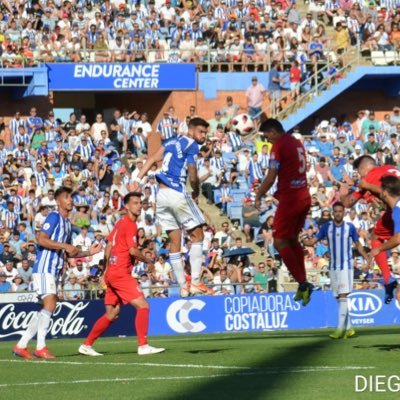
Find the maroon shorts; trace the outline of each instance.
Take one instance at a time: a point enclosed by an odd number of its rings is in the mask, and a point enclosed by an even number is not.
[[[301,193],[299,196],[287,195],[280,196],[279,202],[273,224],[273,237],[279,239],[292,239],[297,238],[304,226],[307,214],[311,206],[311,198],[308,192],[306,193]]]
[[[373,230],[373,234],[375,234],[379,239],[383,240],[387,240],[391,238],[393,236],[394,226],[392,218],[391,210],[390,209],[385,212],[377,222],[374,229]]]
[[[106,273],[105,280],[107,287],[105,296],[104,301],[105,305],[112,305],[127,304],[136,299],[144,296],[136,279],[128,274],[120,274]]]

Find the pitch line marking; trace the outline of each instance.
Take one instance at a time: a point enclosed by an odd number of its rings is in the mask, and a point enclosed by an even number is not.
[[[89,379],[66,381],[55,381],[35,382],[0,384],[0,388],[27,386],[43,386],[48,385],[71,384],[105,383],[131,382],[140,381],[158,381],[175,380],[212,379],[216,379],[225,377],[240,376],[271,375],[285,373],[301,373],[333,371],[341,371],[344,369],[374,369],[374,367],[357,367],[353,366],[341,367],[332,367],[325,366],[321,367],[296,367],[293,369],[288,368],[286,369],[281,369],[249,372],[237,373],[232,375],[230,374],[220,374],[208,375],[178,376],[151,377],[135,378],[137,377],[123,378]]]
[[[233,370],[266,371],[270,373],[278,372],[275,373],[286,372],[294,372],[298,371],[302,372],[318,370],[365,370],[376,369],[372,366],[344,366],[340,367],[334,366],[316,366],[306,367],[302,366],[282,367],[265,367],[255,368],[247,366],[235,366],[213,365],[191,364],[152,363],[124,362],[90,362],[68,361],[61,361],[31,360],[30,361],[15,359],[0,359],[0,362],[7,363],[19,363],[41,365],[61,364],[62,365],[96,365],[119,366],[163,367],[170,368],[182,368],[205,369],[218,369]]]

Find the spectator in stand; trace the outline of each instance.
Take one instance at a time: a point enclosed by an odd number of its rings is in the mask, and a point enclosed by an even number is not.
[[[247,103],[249,116],[256,117],[258,122],[259,120],[262,109],[265,93],[266,91],[263,85],[259,83],[257,77],[253,75],[252,80],[252,84],[247,88],[246,93]]]
[[[77,300],[82,300],[84,297],[84,293],[80,284],[78,282],[77,284],[77,279],[75,275],[71,273],[68,278],[68,280],[63,287],[64,293],[64,300],[74,301]]]
[[[11,285],[7,280],[7,276],[4,272],[0,271],[0,292],[10,292],[11,290]]]
[[[255,289],[256,293],[268,293],[268,274],[266,270],[266,265],[264,262],[260,262],[257,267],[257,271],[254,277],[254,279]]]

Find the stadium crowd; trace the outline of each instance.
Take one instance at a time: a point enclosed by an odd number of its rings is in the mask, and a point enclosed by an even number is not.
[[[18,67],[44,62],[78,62],[82,61],[103,62],[194,62],[212,65],[219,70],[224,63],[228,69],[248,70],[250,64],[253,70],[266,70],[273,60],[283,64],[297,61],[305,73],[308,64],[321,60],[338,61],[337,55],[347,51],[350,47],[358,45],[363,52],[375,50],[398,50],[400,45],[400,2],[395,0],[366,1],[314,0],[308,1],[308,11],[305,16],[301,14],[295,1],[283,0],[197,0],[183,2],[176,0],[151,0],[139,2],[128,0],[37,0],[21,1],[3,0],[0,5],[0,60],[5,67]],[[335,32],[328,32],[330,26],[334,27]]]
[[[55,208],[54,192],[61,184],[73,188],[74,210],[72,215],[73,243],[86,249],[93,243],[103,242],[123,212],[122,199],[147,159],[147,137],[152,129],[145,113],[116,110],[110,120],[104,121],[101,113],[97,114],[94,121],[87,121],[85,115],[71,114],[68,122],[55,119],[53,111],[40,117],[33,107],[26,119],[17,112],[6,124],[3,119],[0,125],[0,203],[1,211],[0,250],[0,291],[26,291],[31,285],[31,268],[36,255],[35,233],[40,229],[47,214]],[[217,294],[277,291],[277,271],[281,263],[272,243],[272,225],[276,203],[272,192],[265,197],[261,213],[254,208],[255,193],[266,172],[269,158],[269,144],[256,139],[242,138],[231,129],[231,118],[241,110],[229,97],[225,108],[215,111],[215,118],[211,119],[208,139],[201,149],[197,164],[202,190],[209,204],[214,203],[232,220],[216,227],[209,217],[204,229],[205,239],[203,244],[204,264],[202,278]],[[379,121],[373,111],[360,111],[355,122],[339,121],[333,117],[329,120],[316,121],[314,130],[305,133],[295,129],[293,134],[303,141],[308,154],[306,168],[312,200],[312,206],[302,234],[310,236],[325,222],[331,218],[331,206],[339,197],[340,183],[358,179],[352,168],[353,160],[363,154],[370,154],[381,164],[400,165],[400,108],[396,107]],[[154,270],[144,263],[136,264],[133,271],[147,295],[162,297],[170,295],[175,278],[168,260],[169,242],[155,216],[155,197],[157,190],[154,165],[145,179],[143,190],[143,208],[139,224],[139,246],[154,263]],[[103,252],[92,257],[71,260],[66,264],[60,285],[60,295],[67,299],[77,299],[88,296],[86,289],[100,296],[105,292],[102,280]],[[306,263],[314,284],[321,288],[329,287],[327,244],[323,242],[305,251]],[[369,247],[371,229],[379,214],[379,208],[361,201],[347,213],[346,220],[354,223],[365,246]],[[157,124],[157,130],[163,139],[187,133],[187,120],[196,114],[196,108],[190,105],[187,117],[181,122],[172,108],[165,110],[163,117]],[[361,280],[364,288],[373,287],[380,280],[379,270],[365,265],[361,259],[356,258],[355,278]],[[254,265],[238,232],[242,228],[247,242],[254,241],[260,245],[266,261]],[[400,259],[398,250],[393,250],[390,259],[394,273],[399,273]],[[187,262],[191,241],[187,237],[181,254]],[[229,250],[236,250],[236,255],[228,258],[223,255]],[[240,209],[240,215],[232,215],[233,206]]]

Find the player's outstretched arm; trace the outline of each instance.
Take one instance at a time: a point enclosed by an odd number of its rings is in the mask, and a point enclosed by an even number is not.
[[[355,242],[355,244],[358,253],[368,262],[370,262],[371,258],[372,258],[365,250],[360,241]]]
[[[362,179],[358,184],[358,186],[360,189],[369,191],[374,194],[379,196],[382,194],[382,190],[380,186],[369,183],[366,180]]]

